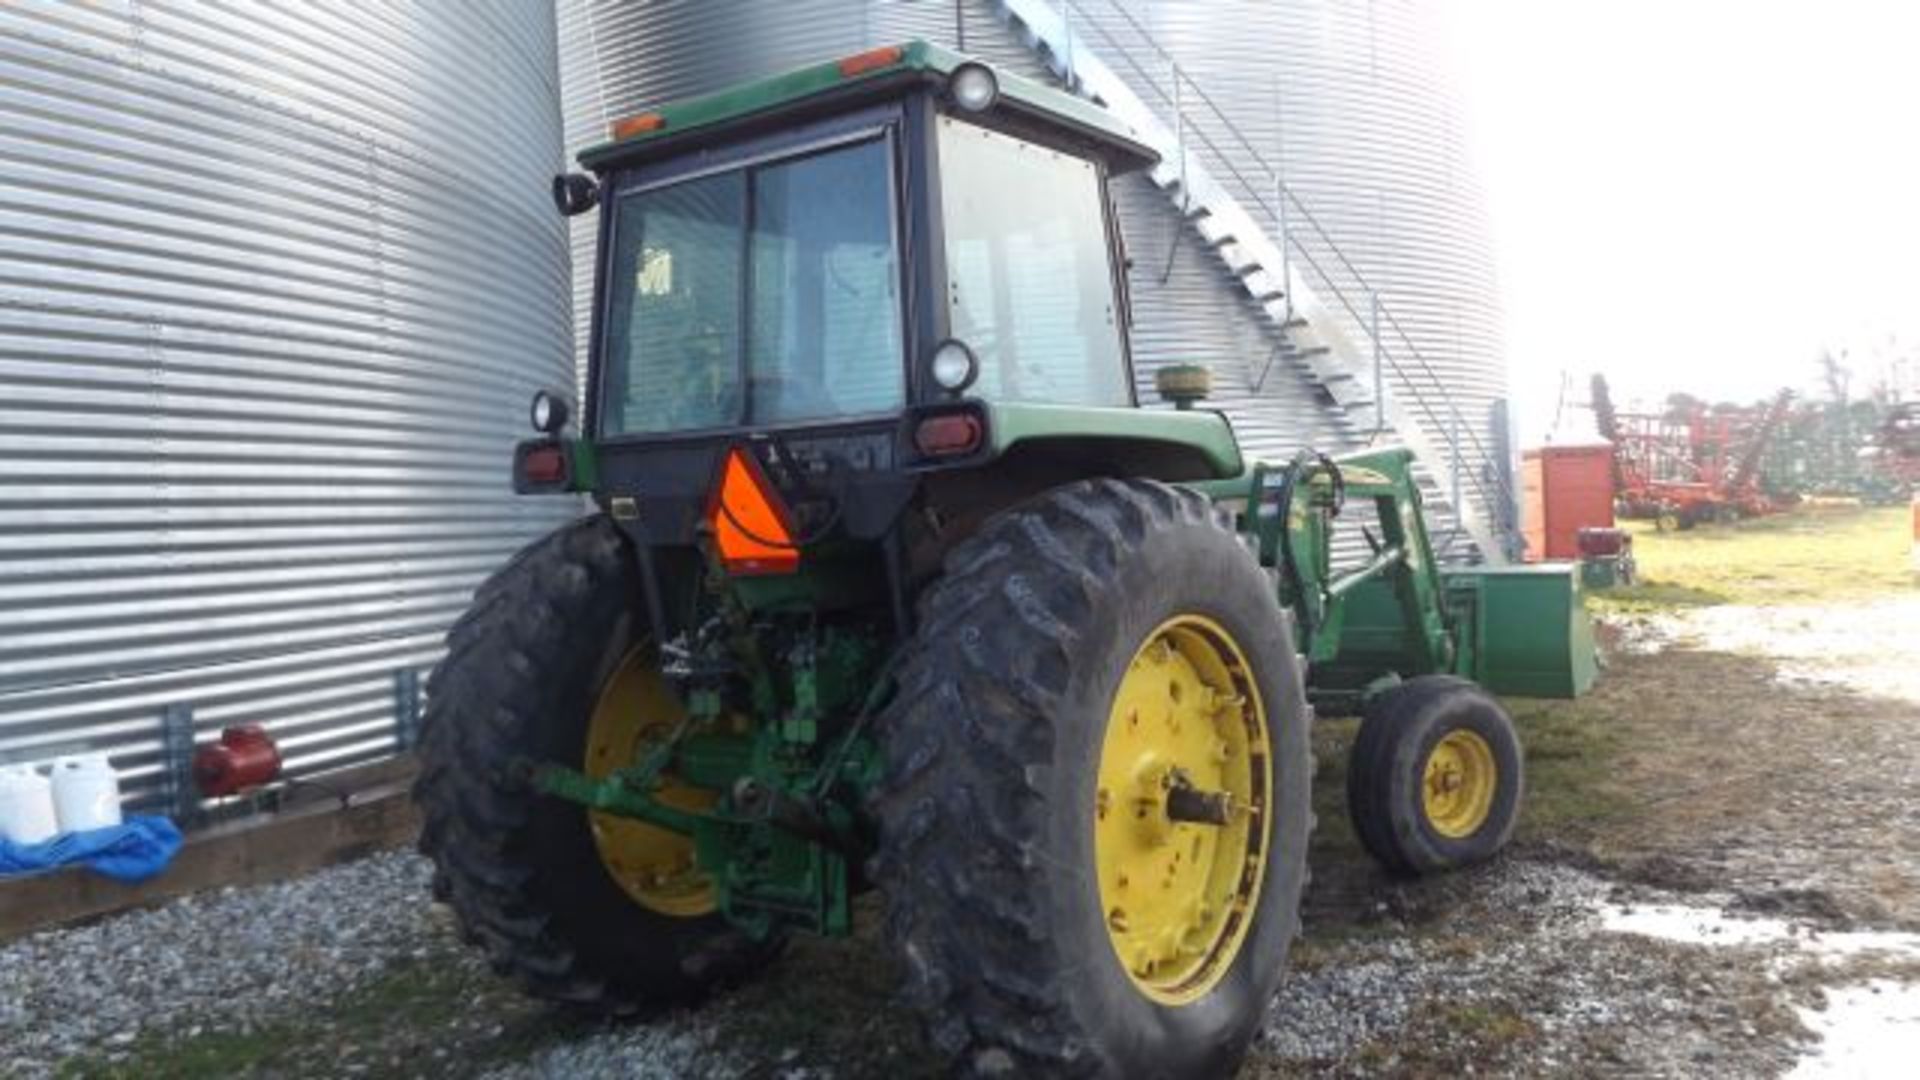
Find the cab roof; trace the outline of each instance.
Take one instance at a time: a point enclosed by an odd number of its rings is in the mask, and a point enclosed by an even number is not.
[[[597,172],[662,158],[691,145],[703,144],[726,132],[797,113],[888,96],[916,83],[942,86],[957,68],[977,61],[920,39],[803,67],[699,97],[686,99],[613,123],[611,140],[579,153],[580,164]],[[992,111],[1007,110],[1023,119],[1093,144],[1115,175],[1158,163],[1159,154],[1140,140],[1134,130],[1097,105],[1029,79],[994,70],[1000,93]]]

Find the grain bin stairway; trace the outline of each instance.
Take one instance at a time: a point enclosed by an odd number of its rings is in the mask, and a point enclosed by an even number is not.
[[[1181,88],[1239,136],[1198,85],[1153,44],[1152,37],[1117,4],[1114,10],[1158,56],[1139,57],[1066,0],[995,0],[994,11],[1043,61],[1066,88],[1111,110],[1163,156],[1151,177],[1288,340],[1294,354],[1343,409],[1354,428],[1403,444],[1417,456],[1431,518],[1442,525],[1441,547],[1452,558],[1502,562],[1513,553],[1511,535],[1496,524],[1513,504],[1511,491],[1475,426],[1462,417],[1436,373],[1296,196],[1240,136],[1249,170],[1268,179],[1265,196],[1229,158],[1230,184],[1216,179],[1188,131],[1196,129]],[[1286,240],[1289,216],[1311,230],[1351,280],[1344,291],[1306,248]],[[1101,57],[1104,52],[1140,75],[1154,65],[1169,69],[1171,88],[1151,87],[1162,103],[1151,105]],[[1283,240],[1275,242],[1261,219],[1276,221]]]

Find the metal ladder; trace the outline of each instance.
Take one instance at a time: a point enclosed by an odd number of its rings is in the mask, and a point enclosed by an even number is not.
[[[1481,467],[1497,460],[1379,295],[1259,151],[1121,4],[1112,8],[1155,55],[1145,58],[1109,33],[1074,0],[993,0],[994,11],[1042,60],[1067,89],[1107,108],[1163,157],[1150,176],[1294,347],[1294,354],[1345,411],[1356,429],[1391,436],[1413,452],[1430,482],[1425,487],[1458,535],[1436,537],[1443,551],[1463,536],[1487,562],[1503,562],[1516,553],[1509,515],[1516,502],[1501,470]],[[1234,154],[1225,153],[1192,118],[1195,102],[1239,142]],[[1317,257],[1299,240],[1303,227],[1325,252]],[[1220,162],[1227,180],[1217,179],[1202,158]],[[1113,56],[1133,77],[1123,77],[1102,56]],[[1272,220],[1280,240],[1273,239],[1261,219]],[[1155,97],[1152,105],[1135,90],[1138,84]],[[1152,73],[1156,67],[1168,73],[1168,86]],[[1333,270],[1351,282],[1342,290]]]

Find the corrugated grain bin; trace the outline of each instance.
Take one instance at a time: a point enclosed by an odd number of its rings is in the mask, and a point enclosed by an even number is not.
[[[109,751],[133,810],[162,808],[183,789],[164,752],[168,727],[205,741],[231,725],[264,724],[296,776],[386,758],[402,744],[420,680],[476,584],[520,546],[579,512],[577,499],[515,497],[507,470],[534,389],[573,382],[565,226],[547,192],[561,161],[553,5],[542,0],[410,3],[0,2],[0,762]]]
[[[1612,448],[1607,445],[1579,446],[1551,446],[1526,450],[1523,456],[1524,531],[1529,561],[1578,559],[1577,535],[1581,528],[1613,527]]]

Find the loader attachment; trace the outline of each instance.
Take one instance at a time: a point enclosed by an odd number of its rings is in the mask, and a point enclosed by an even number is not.
[[[1598,673],[1592,622],[1584,607],[1584,592],[1575,563],[1462,568],[1443,572],[1448,600],[1458,627],[1456,671],[1497,694],[1557,698],[1575,698],[1589,690]]]

